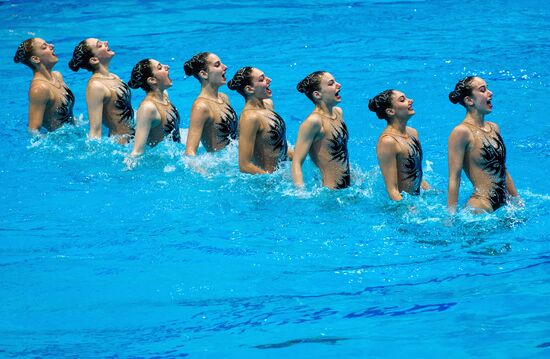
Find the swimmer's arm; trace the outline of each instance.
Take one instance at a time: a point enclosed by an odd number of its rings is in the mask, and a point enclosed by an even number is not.
[[[287,157],[292,161],[294,157],[295,152],[295,148],[294,150],[288,147],[287,149]],[[288,142],[287,145],[288,146]]]
[[[457,127],[452,131],[448,141],[448,173],[449,177],[448,184],[447,203],[448,211],[455,214],[457,205],[459,188],[460,187],[461,175],[466,148],[468,144],[468,137],[469,133],[467,129],[461,127]]]
[[[392,200],[397,201],[403,200],[398,188],[397,158],[398,149],[396,141],[389,137],[385,136],[379,140],[377,147],[377,157],[382,173],[388,195]]]
[[[508,192],[510,196],[514,197],[518,197],[519,195],[516,188],[513,179],[507,169],[506,171],[506,187]]]
[[[293,181],[296,187],[301,187],[304,185],[303,178],[302,165],[308,153],[315,138],[321,129],[321,121],[317,118],[312,118],[303,122],[299,129],[294,151],[294,155],[292,159],[292,175]]]
[[[103,85],[96,81],[92,81],[94,82],[89,83],[86,93],[86,99],[88,111],[88,115],[90,124],[90,128],[88,136],[90,139],[101,138],[102,130],[103,108],[103,102],[106,95],[106,89]]]
[[[40,129],[42,125],[46,106],[49,100],[49,90],[47,87],[40,84],[41,85],[32,86],[29,90],[29,107],[28,130],[31,135],[36,135]]]
[[[197,102],[193,104],[190,116],[190,123],[187,137],[185,154],[188,156],[195,156],[201,139],[204,126],[206,122],[209,118],[209,111],[207,105],[201,102]]]
[[[160,119],[160,115],[154,105],[148,101],[142,103],[139,108],[137,114],[136,119],[136,123],[134,143],[133,149],[130,155],[131,157],[135,157],[139,156],[144,153],[144,148],[147,142],[152,122],[156,119]]]
[[[252,162],[256,137],[260,124],[259,119],[255,117],[242,116],[239,125],[239,167],[241,172],[253,174],[267,174],[268,172],[253,164]]]

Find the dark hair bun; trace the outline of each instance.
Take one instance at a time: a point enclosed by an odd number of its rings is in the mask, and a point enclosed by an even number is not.
[[[184,71],[185,75],[189,76],[193,75],[193,68],[192,61],[193,59],[190,60],[184,63]]]
[[[370,111],[375,112],[377,111],[378,105],[377,105],[375,100],[374,99],[370,99],[368,103],[368,107]]]
[[[227,83],[227,87],[231,90],[236,90],[238,86],[238,84],[236,80],[232,79]]]
[[[68,65],[71,70],[75,72],[79,70],[80,66],[79,66],[76,64],[74,59],[71,59],[68,64]]]
[[[459,102],[460,96],[460,92],[456,90],[454,90],[450,92],[448,97],[451,103],[456,104]]]
[[[140,87],[140,83],[139,83],[133,79],[130,79],[127,83],[130,88],[135,89],[139,88]]]
[[[301,93],[305,93],[305,83],[303,83],[307,80],[303,79],[305,80],[300,81],[297,85],[296,87],[297,91]]]

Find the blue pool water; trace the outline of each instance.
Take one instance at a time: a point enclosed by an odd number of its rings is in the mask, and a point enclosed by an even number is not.
[[[3,94],[0,157],[0,357],[362,357],[541,358],[550,356],[550,275],[549,224],[550,128],[547,121],[550,45],[550,5],[542,1],[279,1],[146,2],[133,1],[47,2],[1,1]],[[295,90],[296,83],[313,70],[328,69],[342,85],[342,106],[350,134],[349,150],[352,164],[352,188],[336,192],[320,188],[320,178],[309,159],[305,165],[306,192],[294,192],[288,165],[270,176],[249,176],[238,173],[236,146],[216,154],[204,154],[198,161],[209,174],[198,175],[183,156],[184,146],[164,143],[149,151],[135,170],[125,171],[122,161],[131,149],[108,141],[88,142],[84,94],[88,73],[72,73],[66,65],[76,44],[85,37],[105,38],[116,53],[110,69],[127,81],[133,64],[148,56],[170,65],[174,85],[169,94],[187,128],[190,106],[200,87],[194,78],[184,80],[182,63],[198,51],[213,51],[221,57],[232,75],[240,66],[255,65],[271,77],[276,110],[286,119],[289,143],[294,144],[299,123],[313,109],[310,101]],[[458,79],[470,74],[484,77],[494,93],[494,110],[488,119],[499,123],[508,151],[507,164],[526,206],[508,206],[491,215],[472,216],[463,212],[451,221],[446,212],[446,140],[452,128],[463,119],[463,109],[448,102],[447,95]],[[398,88],[414,99],[416,114],[409,123],[419,131],[424,150],[426,180],[436,189],[398,205],[388,202],[375,157],[375,143],[384,126],[367,108],[367,100],[385,88]],[[31,71],[10,61],[19,42],[34,35],[54,42],[60,61],[57,67],[76,96],[77,128],[64,128],[39,140],[30,140],[26,132],[27,94]],[[459,201],[464,204],[473,189],[467,181],[462,184]],[[238,113],[244,104],[240,96],[225,89]],[[144,93],[133,90],[133,105],[136,109]]]

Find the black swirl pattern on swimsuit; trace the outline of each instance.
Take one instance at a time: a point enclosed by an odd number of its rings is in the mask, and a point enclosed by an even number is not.
[[[413,184],[413,194],[417,195],[420,194],[420,187],[422,179],[423,172],[422,171],[422,149],[420,143],[417,138],[411,136],[411,142],[408,142],[409,147],[408,156],[405,160],[403,165],[404,167],[404,180],[411,181]]]
[[[234,110],[229,104],[225,104],[225,107],[220,116],[220,121],[221,122],[217,123],[218,137],[219,141],[224,145],[228,145],[231,140],[237,139],[238,135],[238,116]]]
[[[350,184],[350,177],[349,158],[347,146],[349,136],[347,126],[342,120],[339,124],[333,125],[332,138],[328,140],[329,146],[329,153],[332,157],[330,161],[337,161],[341,163],[345,168],[345,169],[340,180],[337,181],[336,189],[342,189],[348,187]]]
[[[270,116],[269,131],[268,131],[274,151],[279,151],[279,156],[280,160],[286,160],[288,147],[286,139],[286,125],[284,121],[278,114],[271,110],[272,116]]]
[[[170,136],[174,142],[181,142],[180,129],[179,131],[180,120],[180,116],[178,111],[174,105],[171,102],[166,113],[166,124],[163,129],[165,136]]]
[[[131,105],[131,93],[130,89],[128,85],[122,81],[120,81],[120,86],[116,90],[117,98],[114,104],[119,111],[120,118],[120,122],[126,124],[131,129],[134,115],[133,109]]]
[[[75,100],[74,94],[65,84],[64,89],[65,93],[62,100],[61,104],[56,110],[56,112],[59,117],[59,121],[64,124],[66,123],[70,124],[74,124],[73,108]]]
[[[489,197],[493,210],[495,210],[502,206],[506,201],[506,169],[505,165],[506,157],[506,149],[502,138],[499,133],[495,133],[495,137],[484,136],[482,140],[482,147],[480,152],[482,160],[481,168],[493,178],[493,187],[489,193]]]

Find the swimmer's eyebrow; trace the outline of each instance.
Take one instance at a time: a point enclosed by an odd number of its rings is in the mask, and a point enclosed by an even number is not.
[[[99,47],[100,41],[99,39],[96,43],[96,47]]]

